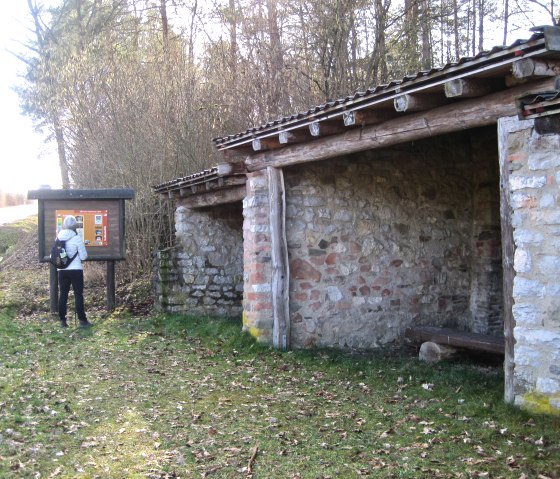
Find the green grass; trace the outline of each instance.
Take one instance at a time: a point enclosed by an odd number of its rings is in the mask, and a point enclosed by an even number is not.
[[[21,237],[23,235],[27,235],[37,228],[37,222],[36,218],[32,217],[7,225],[0,226],[0,259],[10,254],[13,248]]]
[[[143,319],[119,314],[96,320],[92,330],[59,330],[54,320],[18,320],[4,310],[0,316],[0,477],[77,477],[90,478],[154,477],[245,477],[251,456],[257,451],[252,466],[253,477],[267,478],[386,477],[533,477],[558,477],[560,461],[558,418],[533,416],[502,404],[502,373],[498,368],[467,363],[446,363],[429,367],[413,358],[351,357],[328,351],[278,353],[259,346],[241,332],[238,321],[201,318],[155,316]]]
[[[94,328],[85,330],[71,327],[63,331],[48,311],[48,268],[2,268],[0,264],[0,478],[240,478],[356,478],[363,477],[402,478],[558,478],[560,469],[560,418],[532,415],[503,404],[503,375],[500,366],[467,360],[427,366],[413,357],[352,356],[332,351],[300,351],[281,353],[255,344],[249,336],[242,334],[240,321],[132,313],[144,309],[122,304],[114,314],[103,313],[103,289],[86,288],[86,307]],[[145,297],[145,283],[140,283],[141,295],[131,283],[119,291],[118,298]]]

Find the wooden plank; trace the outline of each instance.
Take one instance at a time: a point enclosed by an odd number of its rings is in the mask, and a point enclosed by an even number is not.
[[[273,309],[273,346],[278,349],[286,350],[289,346],[290,338],[289,295],[289,278],[288,251],[285,230],[285,190],[282,170],[268,166],[267,170],[269,187],[269,219],[271,242],[271,258],[272,272],[271,285]]]
[[[515,341],[514,337],[513,296],[513,284],[515,275],[514,264],[515,245],[513,236],[512,215],[512,209],[510,201],[508,145],[508,137],[511,127],[520,123],[518,119],[501,119],[498,125],[498,136],[500,183],[500,207],[503,275],[503,312],[505,347],[504,370],[504,401],[512,404],[514,400],[514,372],[515,364],[514,347]]]
[[[205,193],[185,197],[182,201],[185,206],[192,209],[208,207],[224,204],[232,203],[243,200],[246,195],[246,189],[245,185],[241,185],[225,189],[215,190]]]
[[[513,116],[517,114],[515,99],[520,96],[539,92],[552,87],[554,83],[553,79],[547,79],[530,84],[525,84],[480,98],[467,100],[457,103],[447,105],[422,113],[416,113],[387,121],[378,125],[367,126],[360,129],[348,130],[341,134],[317,139],[305,144],[289,146],[278,150],[255,154],[247,157],[245,161],[248,171],[262,170],[268,166],[281,167],[327,159],[351,153],[387,147],[432,136],[494,124],[502,117]]]
[[[429,341],[444,345],[467,349],[471,349],[500,354],[504,354],[504,338],[474,333],[460,331],[448,328],[444,328],[428,326],[420,326],[411,328],[405,333],[408,338],[419,341]]]

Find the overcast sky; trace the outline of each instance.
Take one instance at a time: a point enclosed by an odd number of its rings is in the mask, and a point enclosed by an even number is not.
[[[21,50],[21,45],[29,34],[25,26],[28,22],[27,0],[12,0],[2,3],[2,15],[0,15],[0,72],[0,132],[2,146],[0,150],[0,189],[5,191],[22,192],[36,188],[42,184],[49,184],[53,187],[60,187],[60,175],[57,170],[57,162],[52,145],[48,147],[44,145],[44,138],[33,130],[31,120],[21,115],[17,95],[11,88],[18,82],[18,73],[23,72],[23,65],[9,52]],[[58,0],[42,0],[44,4],[57,4]]]

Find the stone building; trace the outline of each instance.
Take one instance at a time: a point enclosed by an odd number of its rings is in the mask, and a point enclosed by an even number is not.
[[[407,329],[424,325],[505,338],[505,399],[522,406],[560,412],[560,80],[560,27],[544,27],[530,38],[366,91],[214,141],[216,147],[232,160],[203,172],[171,180],[154,188],[176,202],[177,247],[157,253],[159,306],[166,311],[243,316],[243,327],[260,341],[282,348],[332,347],[366,349],[400,344]]]

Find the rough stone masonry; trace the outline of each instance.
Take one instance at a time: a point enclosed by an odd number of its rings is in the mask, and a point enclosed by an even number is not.
[[[547,412],[560,412],[560,212],[559,205],[560,167],[560,133],[540,134],[536,132],[534,120],[521,121],[516,118],[500,119],[500,148],[509,167],[510,175],[509,184],[513,214],[512,221],[515,250],[514,260],[513,309],[515,346],[514,351],[514,401],[518,405]]]
[[[367,349],[398,343],[407,327],[420,324],[440,325],[489,334],[502,334],[501,253],[497,149],[495,129],[482,129],[332,160],[284,169],[286,192],[286,229],[289,255],[291,342],[293,347],[329,347]],[[270,237],[268,227],[268,189],[266,173],[249,174],[244,210],[245,289],[243,307],[245,328],[261,341],[270,342],[273,321],[270,285]]]
[[[177,246],[158,251],[155,261],[155,287],[157,299],[156,304],[161,310],[173,313],[210,315],[230,317],[239,317],[241,313],[241,300],[243,292],[242,217],[240,205],[227,205],[201,211],[188,209],[178,202],[175,219]]]

